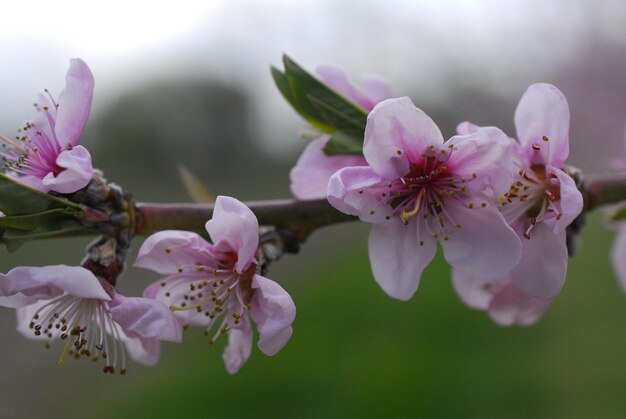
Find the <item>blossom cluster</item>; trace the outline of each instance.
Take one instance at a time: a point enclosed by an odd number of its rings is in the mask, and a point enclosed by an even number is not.
[[[377,76],[364,76],[357,87],[340,68],[325,66],[317,69],[327,95],[338,102],[345,100],[364,125],[361,154],[326,155],[332,132],[322,133],[308,145],[290,173],[292,191],[297,200],[327,199],[332,207],[372,225],[368,241],[372,275],[384,292],[395,299],[408,300],[417,292],[424,271],[441,247],[444,259],[452,266],[452,285],[466,306],[487,311],[492,320],[502,326],[533,324],[542,316],[564,285],[567,273],[568,251],[566,230],[583,211],[583,198],[565,163],[569,153],[569,106],[562,92],[550,84],[532,84],[521,98],[514,115],[516,137],[511,137],[495,126],[480,126],[467,121],[459,123],[453,136],[446,140],[436,123],[407,97],[393,97],[389,86]],[[227,334],[223,358],[227,372],[235,374],[251,355],[255,323],[258,334],[257,346],[265,355],[276,355],[291,338],[296,309],[292,298],[280,285],[264,276],[270,258],[261,244],[259,220],[248,206],[232,197],[218,196],[202,236],[192,231],[163,230],[145,239],[133,266],[153,271],[162,277],[144,290],[143,297],[127,297],[117,292],[117,278],[122,272],[133,229],[131,221],[108,226],[91,246],[80,266],[17,267],[0,276],[0,305],[17,309],[18,330],[27,337],[47,342],[64,341],[60,363],[71,357],[103,362],[104,373],[126,372],[126,357],[149,366],[158,362],[161,341],[180,342],[187,327],[200,327],[210,344]],[[75,204],[84,220],[112,220],[108,213],[83,196],[93,192],[114,201],[116,196],[93,166],[89,152],[79,142],[91,108],[94,85],[92,73],[81,59],[72,59],[66,78],[66,86],[56,101],[48,91],[37,100],[35,120],[25,123],[13,139],[0,135],[3,147],[0,153],[5,162],[3,178],[41,196]],[[626,265],[620,256],[626,247],[626,228],[622,225],[614,256],[619,275],[626,279]]]
[[[452,280],[455,289],[465,303],[472,308],[486,310],[494,321],[502,325],[528,325],[537,321],[564,285],[567,267],[566,227],[581,213],[583,203],[581,194],[565,168],[565,161],[569,153],[569,108],[564,95],[554,86],[542,83],[530,86],[520,101],[515,114],[516,138],[511,138],[495,126],[482,127],[465,121],[458,125],[456,135],[446,141],[434,121],[406,97],[390,98],[389,90],[373,84],[363,84],[362,88],[347,87],[345,72],[323,70],[320,74],[326,83],[369,112],[363,146],[363,158],[348,156],[325,156],[320,149],[326,137],[320,138],[308,146],[291,174],[293,193],[302,200],[321,197],[321,189],[335,208],[372,225],[368,243],[372,271],[375,279],[387,295],[402,300],[409,299],[417,290],[423,271],[433,258],[439,242],[445,259],[453,268]]]
[[[235,198],[219,196],[215,203],[213,217],[205,224],[211,243],[195,233],[183,231],[162,231],[148,238],[141,247],[135,266],[148,269],[165,276],[145,290],[143,297],[125,297],[116,290],[116,280],[123,266],[118,264],[116,253],[127,244],[117,242],[117,237],[107,237],[91,245],[98,256],[97,260],[87,257],[80,266],[17,267],[0,276],[0,305],[17,309],[18,331],[27,337],[46,341],[47,346],[58,340],[65,341],[59,363],[64,364],[66,357],[85,358],[102,362],[104,373],[126,373],[126,356],[147,366],[158,362],[161,341],[180,342],[184,328],[195,325],[203,328],[211,344],[221,335],[228,334],[228,342],[223,357],[228,372],[235,374],[251,354],[253,335],[251,321],[256,323],[259,334],[258,347],[267,355],[275,355],[291,337],[296,308],[289,294],[275,282],[261,275],[257,257],[259,249],[259,224],[251,210]],[[92,182],[94,173],[89,152],[78,144],[90,111],[94,82],[91,71],[81,59],[72,59],[66,78],[66,85],[57,102],[47,91],[36,104],[37,118],[24,124],[15,140],[2,136],[5,175],[33,189],[69,199]],[[114,256],[102,258],[102,254],[112,252]]]

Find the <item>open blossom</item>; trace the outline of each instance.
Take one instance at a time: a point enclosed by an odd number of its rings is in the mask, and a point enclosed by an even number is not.
[[[518,287],[509,275],[497,280],[480,280],[469,276],[457,270],[453,270],[452,282],[455,290],[463,302],[471,308],[487,311],[491,319],[496,323],[502,326],[509,326],[513,325],[528,326],[537,322],[549,307],[551,300],[547,300],[530,297]]]
[[[626,221],[620,221],[615,223],[615,225],[617,232],[613,245],[611,253],[611,259],[614,271],[617,276],[618,282],[622,290],[626,293]],[[626,158],[616,158],[613,166],[621,172],[626,172]],[[626,134],[623,139],[626,140]]]
[[[325,134],[310,142],[305,149],[290,173],[291,185],[291,191],[295,197],[302,200],[325,198],[328,182],[331,176],[340,169],[351,166],[366,166],[366,162],[363,156],[342,155],[328,156],[322,151],[331,136]],[[377,103],[391,97],[391,92],[387,83],[377,76],[371,75],[361,76],[360,87],[353,84],[346,73],[342,69],[332,66],[319,66],[316,71],[327,85],[368,112],[372,110]]]
[[[554,86],[542,83],[531,85],[521,99],[515,113],[515,123],[518,141],[512,140],[512,147],[515,169],[513,181],[508,192],[500,197],[500,209],[507,220],[522,238],[523,251],[521,261],[509,274],[518,287],[530,297],[549,299],[558,294],[565,281],[568,257],[566,242],[566,228],[581,212],[583,203],[581,194],[572,178],[563,170],[565,161],[569,153],[569,108],[565,96]],[[461,134],[477,131],[478,127],[467,122],[461,124],[458,129]]]
[[[289,294],[275,282],[258,274],[255,258],[259,242],[258,234],[259,228],[257,219],[249,208],[234,198],[219,196],[216,201],[212,220],[207,221],[206,228],[213,243],[208,243],[197,234],[183,231],[162,231],[151,236],[142,244],[135,266],[146,268],[168,276],[145,289],[144,296],[164,301],[186,325],[203,326],[211,344],[222,334],[228,334],[228,343],[223,356],[228,373],[235,374],[251,354],[253,333],[251,327],[250,318],[256,323],[259,334],[258,348],[267,355],[274,355],[287,343],[292,333],[291,325],[295,317],[295,306]]]
[[[66,77],[66,86],[56,102],[46,90],[46,95],[40,95],[36,108],[39,114],[35,121],[25,123],[14,140],[0,135],[0,139],[4,142],[0,155],[5,160],[5,172],[23,183],[43,192],[53,191],[61,193],[72,193],[85,187],[92,178],[93,172],[90,153],[78,143],[90,111],[94,84],[93,76],[86,64],[81,59],[72,59]]]
[[[496,127],[481,128],[472,134],[456,136],[444,143],[441,133],[433,121],[406,97],[380,102],[368,116],[363,152],[369,166],[344,168],[332,176],[328,188],[328,200],[334,207],[347,214],[358,215],[361,220],[374,223],[369,238],[369,254],[374,276],[381,287],[392,297],[405,300],[411,297],[417,289],[422,272],[435,255],[437,242],[441,244],[446,260],[453,266],[483,278],[494,279],[501,277],[519,262],[521,250],[520,240],[497,209],[494,197],[508,190],[512,177],[509,139]]]
[[[167,306],[155,300],[143,298],[128,298],[116,293],[115,289],[106,281],[98,278],[90,271],[82,267],[57,265],[42,267],[19,267],[0,275],[0,306],[17,308],[18,330],[26,337],[45,340],[49,342],[59,339],[66,342],[59,362],[63,363],[66,356],[83,357],[96,361],[100,358],[105,364],[102,370],[106,373],[114,373],[119,364],[121,374],[126,371],[126,351],[134,361],[153,366],[158,360],[161,340],[176,342],[181,341],[181,326]]]
[[[619,222],[618,231],[613,246],[611,254],[612,264],[618,279],[618,282],[622,290],[626,293],[626,222]]]

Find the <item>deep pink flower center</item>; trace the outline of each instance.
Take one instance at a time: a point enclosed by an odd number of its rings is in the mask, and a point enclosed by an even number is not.
[[[46,124],[27,123],[18,131],[18,135],[13,140],[0,135],[2,143],[2,149],[0,155],[4,161],[4,169],[24,175],[42,178],[51,173],[55,176],[65,170],[56,164],[58,156],[63,150],[54,133],[55,116],[47,106],[39,107],[35,105],[37,110],[44,113]]]
[[[502,212],[510,222],[524,216],[527,225],[526,230],[523,234],[525,238],[530,239],[530,233],[533,226],[547,218],[553,218],[560,219],[562,215],[558,206],[560,199],[560,186],[557,175],[553,172],[549,173],[545,165],[541,164],[532,164],[527,168],[520,168],[517,173],[516,180],[511,186],[508,192],[499,198],[503,207]]]
[[[449,161],[454,149],[452,145],[444,148],[429,147],[426,152],[421,153],[417,159],[410,166],[409,173],[388,183],[385,187],[380,187],[379,198],[379,204],[384,204],[392,208],[391,214],[387,216],[388,220],[392,215],[401,217],[405,222],[413,216],[420,215],[425,219],[431,216],[439,218],[446,217],[445,210],[445,204],[447,200],[457,198],[466,192],[467,183],[476,178],[476,173],[468,179],[455,173],[453,168],[449,167]],[[374,214],[375,208],[369,213]]]
[[[414,217],[424,226],[426,232],[436,238],[447,240],[452,230],[456,228],[461,228],[461,224],[454,220],[447,209],[453,202],[457,205],[463,205],[466,200],[468,185],[477,178],[477,174],[473,173],[467,178],[457,173],[450,160],[455,149],[452,144],[444,148],[431,146],[424,152],[416,156],[411,156],[413,161],[407,174],[391,181],[384,185],[377,185],[371,188],[378,198],[375,207],[370,210],[370,215],[374,215],[378,211],[385,211],[387,220],[397,217],[404,223],[408,225],[410,219]],[[473,209],[473,204],[469,203],[468,207]],[[418,242],[422,245],[423,241],[418,238]],[[481,207],[487,206],[483,201]],[[399,156],[403,153],[398,151]]]
[[[237,254],[233,252],[216,252],[215,260],[200,262],[193,265],[182,266],[178,268],[178,275],[172,277],[160,284],[163,288],[165,300],[173,311],[193,311],[196,317],[203,317],[206,323],[205,336],[211,335],[209,341],[210,345],[221,335],[240,324],[240,320],[252,307],[250,303],[253,291],[252,286],[252,279],[256,271],[256,266],[253,262],[246,271],[241,273],[236,270]]]

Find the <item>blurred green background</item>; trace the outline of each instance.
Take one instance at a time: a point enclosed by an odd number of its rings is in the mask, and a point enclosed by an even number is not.
[[[21,406],[20,412],[35,417],[42,414],[63,418],[212,417],[464,417],[489,418],[566,417],[623,417],[626,410],[624,357],[626,350],[626,334],[623,323],[626,313],[626,302],[615,281],[607,259],[612,235],[601,228],[601,217],[594,216],[584,234],[584,251],[571,263],[566,287],[540,322],[531,328],[502,328],[491,323],[485,313],[469,310],[458,301],[448,279],[450,270],[439,256],[427,270],[417,295],[407,303],[392,300],[381,291],[371,278],[366,252],[367,227],[353,224],[317,232],[297,257],[289,256],[267,275],[281,283],[291,294],[298,308],[292,340],[275,357],[266,357],[255,348],[250,359],[238,374],[232,377],[224,371],[221,353],[225,339],[210,347],[200,330],[188,329],[182,345],[164,344],[161,362],[153,368],[130,364],[126,376],[103,376],[98,365],[79,361],[60,367],[55,364],[61,348],[46,349],[32,342],[25,352],[13,353],[3,359],[18,369],[17,376],[32,362],[39,366],[29,374],[26,398],[34,402]],[[138,279],[132,274],[126,274],[124,285]],[[4,339],[23,339],[10,330]]]
[[[141,201],[188,201],[176,169],[183,163],[215,193],[230,195],[245,201],[290,197],[288,172],[306,142],[298,138],[298,130],[306,126],[284,102],[272,84],[268,69],[285,51],[309,70],[322,63],[342,64],[356,80],[361,73],[376,72],[389,79],[395,95],[407,95],[438,123],[446,137],[453,135],[456,123],[467,119],[483,125],[497,125],[513,136],[513,115],[518,99],[529,84],[540,81],[555,83],[569,100],[572,116],[570,162],[590,173],[611,171],[615,159],[625,155],[623,137],[626,114],[626,7],[622,2],[542,1],[498,2],[370,0],[281,2],[215,1],[206,17],[182,0],[176,9],[150,5],[140,19],[126,25],[135,2],[128,13],[59,8],[56,15],[28,11],[35,24],[26,25],[27,35],[7,17],[0,31],[0,48],[7,63],[0,75],[0,132],[9,135],[27,117],[36,93],[46,86],[58,96],[69,57],[82,56],[92,68],[96,81],[94,109],[83,138],[97,167]],[[486,314],[465,308],[451,288],[448,265],[438,256],[424,274],[418,293],[407,303],[387,298],[372,279],[367,258],[367,225],[352,223],[319,230],[304,244],[298,256],[287,255],[267,274],[290,292],[298,309],[292,340],[275,357],[265,357],[257,348],[237,376],[226,374],[221,357],[225,340],[209,347],[201,330],[187,330],[183,345],[163,344],[161,362],[152,368],[130,363],[125,377],[103,375],[99,365],[75,361],[59,367],[60,346],[48,350],[16,333],[13,310],[0,309],[0,417],[38,418],[239,417],[437,417],[516,418],[539,417],[626,417],[626,298],[617,285],[609,260],[612,237],[600,212],[590,217],[580,254],[572,259],[565,288],[541,321],[531,328],[502,328],[491,323]],[[19,265],[78,264],[89,238],[29,243],[14,255],[1,251],[0,272]],[[156,276],[130,267],[118,283],[121,293],[137,296]],[[49,20],[56,27],[40,33]],[[62,24],[64,16],[75,17],[81,18]]]
[[[611,236],[599,228],[599,217],[594,217],[584,236],[586,246],[582,255],[572,261],[566,286],[543,320],[535,327],[505,329],[492,324],[484,313],[471,311],[459,303],[448,280],[448,268],[440,257],[427,269],[417,295],[408,303],[397,302],[384,295],[371,278],[366,255],[364,229],[357,226],[341,227],[342,232],[320,231],[310,245],[315,248],[331,240],[338,245],[334,252],[317,253],[315,263],[301,263],[271,275],[289,290],[299,310],[291,342],[277,355],[268,359],[256,349],[247,364],[235,377],[224,372],[219,347],[209,347],[199,331],[189,330],[181,347],[167,345],[159,368],[133,368],[125,378],[113,377],[106,387],[106,398],[76,402],[78,416],[110,417],[113,408],[117,417],[356,417],[477,417],[484,418],[571,417],[622,417],[626,411],[624,357],[626,350],[624,324],[626,301],[616,285],[607,260]],[[305,246],[304,258],[315,251]]]

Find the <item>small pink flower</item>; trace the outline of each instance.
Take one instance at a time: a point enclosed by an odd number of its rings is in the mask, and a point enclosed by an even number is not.
[[[549,307],[551,300],[547,300],[530,297],[517,287],[509,275],[497,280],[486,281],[470,277],[459,271],[454,269],[452,282],[455,290],[463,302],[471,308],[487,311],[491,319],[496,323],[502,326],[518,325],[523,326],[529,326],[537,322]]]
[[[626,293],[626,221],[621,221],[615,222],[613,226],[617,231],[616,237],[615,237],[611,253],[611,259],[614,270],[617,276],[618,282],[622,290]],[[622,173],[626,172],[626,157],[615,158],[613,167]],[[626,133],[624,136],[624,140],[626,140]]]
[[[347,214],[358,215],[361,220],[374,223],[369,238],[369,253],[374,277],[386,293],[395,298],[405,300],[411,297],[417,289],[422,271],[434,257],[438,241],[442,246],[446,260],[452,265],[480,277],[495,279],[502,276],[518,263],[521,251],[520,240],[507,224],[493,202],[494,197],[506,191],[511,181],[510,141],[499,129],[492,127],[482,128],[471,134],[453,137],[445,143],[439,129],[426,114],[414,106],[408,98],[386,100],[378,104],[368,117],[363,152],[369,166],[344,168],[331,177],[328,189],[328,200],[337,209]]]
[[[93,177],[93,171],[90,153],[78,143],[90,111],[94,84],[93,76],[86,64],[81,59],[72,59],[66,77],[66,88],[60,93],[58,103],[49,95],[40,95],[39,102],[36,106],[39,113],[37,121],[24,124],[15,140],[0,136],[5,148],[0,153],[6,163],[5,168],[8,174],[25,184],[43,192],[53,191],[66,194],[74,192],[85,187]]]
[[[94,360],[102,359],[105,363],[103,372],[114,373],[119,363],[121,374],[126,370],[126,351],[135,361],[151,366],[158,361],[161,340],[181,342],[181,326],[166,305],[153,300],[144,298],[128,298],[116,293],[115,289],[107,282],[99,279],[90,271],[82,267],[57,265],[44,267],[16,267],[4,275],[0,273],[0,305],[17,309],[18,324],[17,329],[26,337],[51,341],[59,339],[67,341],[59,363],[63,363],[66,356],[85,357]]]
[[[290,173],[291,185],[291,190],[294,196],[301,200],[325,198],[328,181],[333,174],[340,169],[351,166],[363,166],[367,164],[364,157],[347,155],[328,156],[322,151],[330,138],[328,134],[310,142],[305,149]],[[377,103],[391,97],[391,92],[387,83],[379,77],[372,75],[366,75],[361,78],[359,87],[353,84],[346,73],[342,69],[332,66],[319,66],[316,71],[327,85],[368,112],[372,110]]]
[[[618,227],[617,234],[614,241],[611,254],[612,264],[618,279],[618,282],[622,290],[626,293],[626,222],[619,222]]]
[[[510,273],[512,279],[523,292],[532,297],[550,299],[557,295],[565,282],[568,257],[565,228],[581,213],[583,203],[582,196],[571,177],[562,170],[569,151],[569,109],[566,98],[555,86],[540,83],[531,85],[521,99],[515,113],[515,124],[519,141],[512,140],[513,159],[515,167],[514,178],[509,190],[500,199],[501,205],[500,209],[507,220],[522,238],[523,251],[521,261]],[[467,122],[459,125],[458,133],[470,133],[479,128]]]
[[[234,198],[219,196],[216,201],[213,218],[205,225],[213,243],[208,243],[197,234],[183,231],[162,231],[151,236],[142,244],[135,266],[150,269],[166,276],[163,280],[156,282],[145,290],[144,296],[165,302],[185,324],[203,326],[211,344],[222,334],[228,334],[229,340],[223,356],[227,371],[232,374],[237,372],[250,355],[253,335],[250,323],[250,318],[256,323],[260,336],[257,347],[267,355],[274,355],[287,343],[292,333],[291,325],[295,317],[295,306],[289,294],[275,282],[257,274],[255,256],[258,246],[258,221],[249,208]]]

